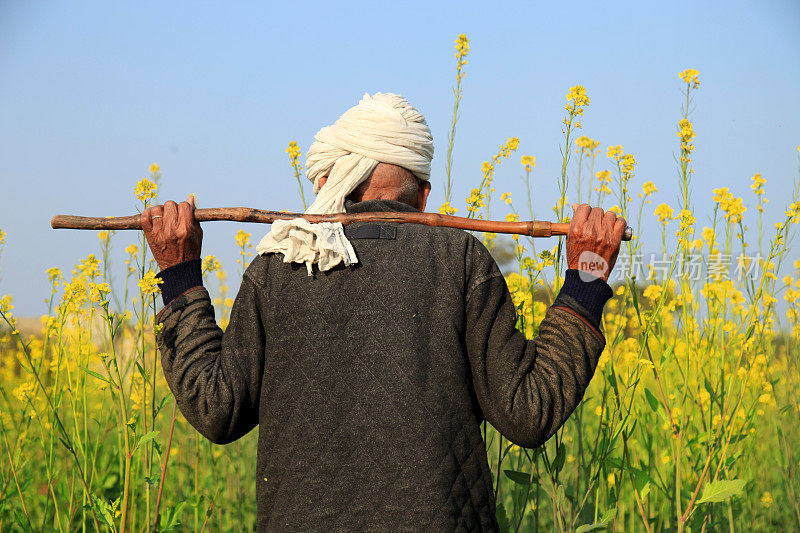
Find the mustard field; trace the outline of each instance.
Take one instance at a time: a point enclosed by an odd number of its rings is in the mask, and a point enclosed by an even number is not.
[[[798,188],[767,199],[768,182],[756,173],[745,190],[715,189],[711,197],[693,194],[694,129],[690,112],[694,95],[701,90],[701,73],[688,68],[674,77],[683,94],[683,112],[675,117],[675,162],[680,194],[678,202],[659,193],[659,184],[638,179],[636,157],[619,144],[603,144],[582,134],[583,111],[591,105],[590,92],[579,84],[567,90],[563,113],[560,183],[550,219],[568,222],[572,202],[586,202],[619,212],[636,229],[649,219],[661,230],[624,243],[610,283],[616,295],[606,306],[602,325],[607,344],[583,401],[562,429],[544,447],[528,449],[517,446],[485,424],[487,455],[497,494],[497,515],[502,531],[800,531],[800,348],[799,341],[800,256],[788,246],[800,220]],[[12,294],[0,301],[0,531],[252,531],[256,513],[254,475],[256,431],[230,446],[216,446],[205,440],[182,418],[164,380],[152,330],[159,294],[157,270],[140,232],[99,232],[96,249],[82,251],[71,273],[49,268],[49,310],[32,332],[15,317]],[[519,139],[511,136],[476,172],[480,179],[464,201],[453,198],[452,155],[470,41],[463,35],[457,39],[453,119],[446,156],[445,197],[439,212],[477,218],[532,219],[530,189],[536,178],[536,156],[518,154]],[[560,288],[565,267],[564,242],[482,234],[483,243],[492,251],[507,250],[512,258],[506,279],[518,311],[518,327],[529,338],[535,338],[540,320]],[[231,278],[239,278],[253,255],[250,235],[241,229],[235,236],[239,262],[227,271],[213,255],[203,259],[203,273],[222,327],[226,326],[232,303]],[[493,176],[500,165],[517,165],[527,181],[528,198],[513,198]],[[160,167],[154,164],[133,190],[139,210],[159,201]],[[286,151],[304,203],[300,146],[293,141]],[[698,208],[711,215],[708,226],[697,221]],[[112,275],[112,255],[127,266]]]

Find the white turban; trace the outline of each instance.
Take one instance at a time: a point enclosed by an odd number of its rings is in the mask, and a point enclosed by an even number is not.
[[[315,136],[315,142],[310,146],[306,160],[306,176],[312,181],[317,199],[305,210],[306,214],[328,214],[344,212],[344,200],[355,188],[369,177],[378,163],[388,163],[400,166],[412,172],[419,180],[429,180],[433,148],[432,135],[424,117],[401,96],[389,93],[376,93],[372,96],[366,93],[359,104],[349,109],[331,126],[323,127]],[[315,262],[322,271],[328,270],[342,262],[347,266],[358,262],[355,252],[345,236],[341,222],[312,224],[300,217],[289,221],[276,221],[255,249],[260,254],[275,252],[283,253],[285,262],[306,263],[309,276]],[[319,179],[325,175],[329,177],[321,190]]]

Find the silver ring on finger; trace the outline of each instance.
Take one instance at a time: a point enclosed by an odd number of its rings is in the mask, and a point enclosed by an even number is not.
[[[161,215],[154,215],[150,218],[154,219],[159,218],[163,218],[163,216]]]

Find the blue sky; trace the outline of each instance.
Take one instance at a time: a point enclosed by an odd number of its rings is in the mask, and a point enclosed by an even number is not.
[[[583,118],[583,133],[601,141],[601,145],[622,144],[638,161],[634,191],[649,179],[660,188],[646,215],[660,202],[677,204],[676,125],[681,113],[681,85],[676,74],[687,67],[700,70],[701,82],[692,117],[696,132],[694,193],[700,227],[709,220],[712,188],[726,185],[755,212],[749,178],[758,171],[767,179],[768,219],[776,218],[798,175],[800,129],[800,2],[793,0],[706,2],[571,2],[567,3],[373,2],[231,3],[195,2],[34,2],[7,0],[0,4],[0,227],[9,234],[0,261],[0,294],[13,293],[18,315],[41,315],[48,292],[45,269],[57,265],[67,273],[74,263],[99,248],[95,232],[51,231],[49,217],[58,213],[93,215],[130,214],[137,210],[132,188],[154,161],[163,169],[162,199],[179,199],[196,192],[200,206],[250,205],[271,209],[301,209],[284,147],[293,139],[305,151],[319,127],[331,123],[367,91],[400,92],[426,116],[436,143],[430,207],[440,204],[454,80],[453,40],[462,32],[472,40],[454,157],[457,206],[480,179],[480,166],[508,136],[520,137],[520,151],[497,169],[495,187],[522,202],[520,154],[535,154],[534,201],[537,216],[546,219],[555,200],[564,96],[571,85],[584,84],[592,101]],[[267,227],[205,224],[204,253],[217,254],[230,269],[236,268],[233,235],[243,226],[258,240]],[[657,226],[649,220],[641,229],[645,242],[659,243]],[[115,258],[136,235],[122,232],[115,237]]]

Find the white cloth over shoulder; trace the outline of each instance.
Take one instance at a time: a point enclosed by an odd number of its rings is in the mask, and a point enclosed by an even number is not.
[[[306,159],[306,175],[313,184],[317,199],[305,210],[306,214],[328,214],[344,212],[344,200],[355,188],[369,177],[378,163],[388,163],[400,166],[412,172],[419,180],[428,180],[434,150],[431,132],[423,116],[400,95],[388,93],[376,93],[371,96],[366,93],[359,104],[349,109],[331,126],[323,127],[315,136],[315,142],[310,146]],[[312,224],[304,219],[298,218],[287,221],[276,221],[256,247],[258,254],[277,252],[284,254],[284,262],[305,263],[311,276],[313,263],[323,272],[343,262],[347,266],[358,262],[355,252],[346,237],[341,223]],[[327,174],[328,178],[324,187],[320,188],[319,179]]]

